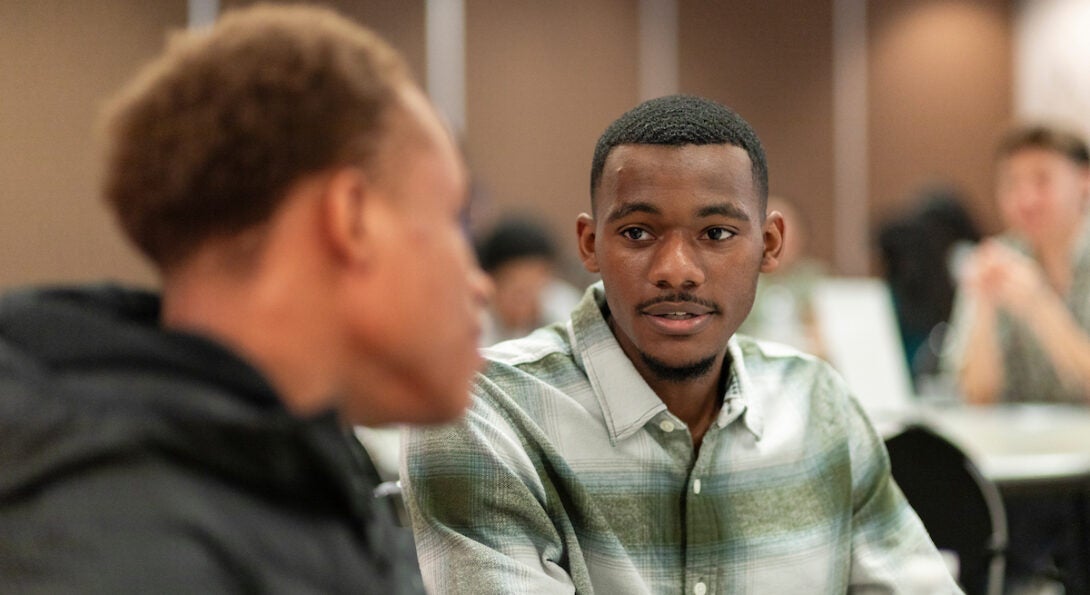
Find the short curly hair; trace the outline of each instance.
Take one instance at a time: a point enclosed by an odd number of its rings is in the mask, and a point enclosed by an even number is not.
[[[209,239],[234,235],[261,225],[276,211],[291,185],[307,175],[345,164],[367,169],[375,165],[377,149],[385,138],[389,110],[396,102],[400,86],[412,79],[400,55],[375,34],[329,10],[314,7],[261,5],[224,14],[213,29],[176,34],[162,55],[146,67],[109,105],[102,117],[108,145],[103,194],[132,242],[163,271],[185,261]]]
[[[591,202],[593,209],[599,184],[607,157],[616,146],[628,144],[647,144],[677,146],[692,145],[727,144],[743,148],[750,158],[754,185],[761,203],[762,213],[766,205],[768,192],[768,172],[764,149],[754,130],[741,116],[729,108],[709,99],[688,95],[671,95],[646,101],[625,113],[608,126],[597,142],[592,162],[590,182]]]

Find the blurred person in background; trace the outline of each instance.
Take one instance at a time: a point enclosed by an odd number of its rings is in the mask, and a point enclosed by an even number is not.
[[[955,374],[960,391],[969,403],[1052,402],[1082,405],[1090,404],[1090,219],[1086,210],[1090,199],[1090,155],[1084,140],[1070,132],[1054,127],[1031,126],[1012,129],[1000,143],[997,153],[997,204],[1006,229],[1000,236],[986,240],[967,260],[960,274],[959,294],[945,363]],[[1068,593],[1090,593],[1087,564],[1090,546],[1078,528],[1085,525],[1085,506],[1081,498],[1064,495],[1029,495],[1006,498],[1011,540],[1007,569],[1014,586],[1045,577],[1061,581]]]
[[[948,367],[956,372],[960,391],[972,403],[1039,401],[1090,404],[1090,227],[1086,209],[1090,198],[1090,160],[1085,142],[1073,133],[1053,128],[1036,126],[1014,129],[1002,140],[997,155],[997,203],[1006,232],[983,243],[966,261],[959,278],[960,302],[952,330],[955,334],[946,355]]]
[[[760,275],[753,307],[738,332],[762,339],[784,343],[809,353],[821,354],[823,350],[813,310],[812,295],[817,284],[825,276],[827,268],[823,262],[809,254],[809,222],[795,203],[781,196],[771,195],[768,199],[767,212],[778,211],[785,221],[785,237],[777,269]]]
[[[493,281],[494,291],[481,344],[487,346],[502,341],[525,336],[538,327],[567,318],[571,310],[579,302],[580,292],[557,276],[558,255],[555,244],[544,226],[526,217],[505,217],[493,226],[478,243],[477,254],[481,266]]]
[[[907,211],[886,221],[880,227],[878,240],[884,276],[890,288],[905,358],[918,390],[925,378],[932,378],[939,374],[941,349],[955,299],[956,284],[955,273],[965,255],[980,239],[981,235],[964,205],[965,201],[958,189],[944,184],[922,188],[912,200]]]
[[[413,551],[401,549],[391,505],[374,497],[375,471],[348,429],[349,424],[436,423],[460,416],[469,402],[468,383],[480,361],[476,348],[488,280],[476,266],[460,221],[466,198],[466,173],[453,141],[396,52],[377,36],[325,9],[263,6],[225,14],[212,29],[181,33],[114,101],[106,117],[109,145],[104,196],[129,239],[158,267],[162,294],[104,285],[24,289],[4,296],[0,302],[0,579],[3,591],[46,593],[276,592],[309,593],[412,593],[420,587]]]

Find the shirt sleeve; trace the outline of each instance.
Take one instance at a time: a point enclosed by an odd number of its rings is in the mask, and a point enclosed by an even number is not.
[[[850,592],[895,592],[962,593],[919,518],[909,504],[891,475],[889,459],[882,441],[855,399],[851,397],[847,414],[853,477],[852,496],[853,502]]]
[[[956,294],[951,316],[944,336],[940,356],[940,372],[950,378],[956,378],[965,360],[971,320],[974,315],[976,306],[968,295],[959,289]]]
[[[460,423],[436,428],[408,428],[403,435],[402,480],[406,502],[411,515],[422,574],[428,593],[504,594],[509,593],[572,593],[577,590],[567,566],[571,559],[581,559],[581,555],[569,553],[579,544],[564,536],[563,523],[548,507],[557,499],[539,475],[537,466],[515,426],[493,405],[477,395],[474,405]]]

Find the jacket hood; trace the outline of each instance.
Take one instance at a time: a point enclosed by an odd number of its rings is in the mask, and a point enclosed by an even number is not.
[[[336,467],[355,455],[344,446],[345,434],[332,414],[302,420],[288,413],[262,374],[223,346],[202,336],[163,329],[159,326],[160,299],[153,293],[103,285],[88,287],[59,287],[16,291],[0,298],[0,469],[0,503],[8,490],[42,481],[57,468],[99,464],[106,457],[144,456],[147,452],[207,472],[296,498],[326,497],[345,490],[343,474],[317,468],[314,461],[325,461]]]
[[[0,298],[0,341],[46,370],[56,373],[93,369],[141,369],[221,382],[230,380],[231,388],[244,392],[257,403],[275,404],[279,400],[260,374],[217,343],[196,335],[162,329],[159,325],[161,299],[154,293],[108,285],[86,287],[58,287],[17,291]]]

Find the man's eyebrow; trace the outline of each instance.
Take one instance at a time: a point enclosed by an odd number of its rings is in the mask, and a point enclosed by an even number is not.
[[[720,203],[703,207],[698,210],[696,214],[699,217],[721,216],[731,218],[740,219],[746,222],[750,220],[748,213],[733,203]]]
[[[637,202],[627,203],[611,213],[607,218],[606,223],[611,223],[634,213],[638,212],[656,215],[661,213],[660,209],[650,202],[638,201]]]

